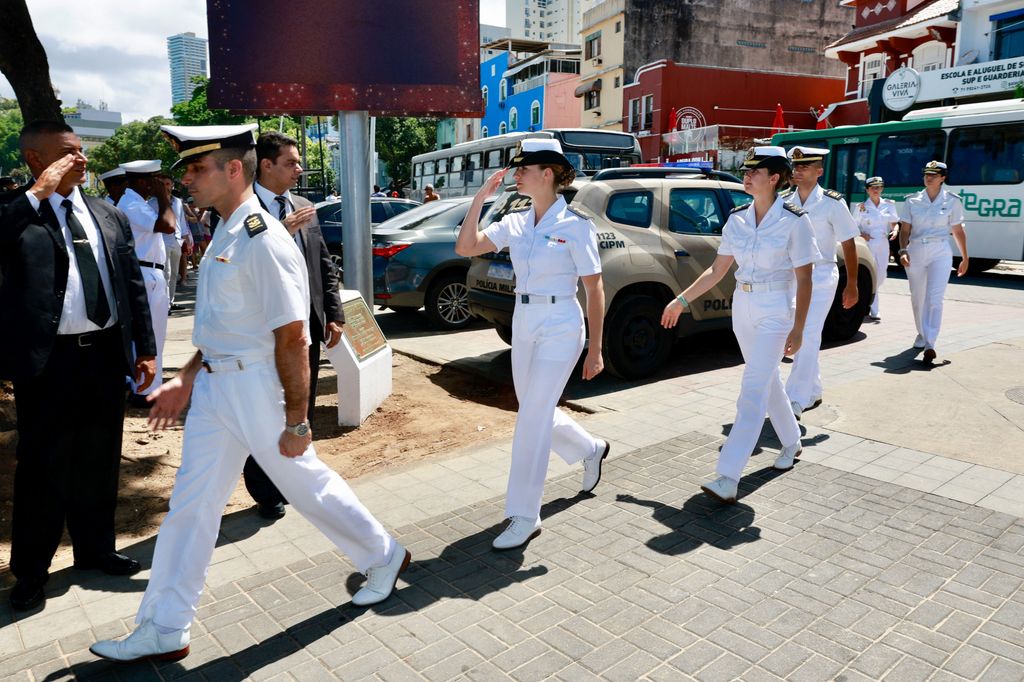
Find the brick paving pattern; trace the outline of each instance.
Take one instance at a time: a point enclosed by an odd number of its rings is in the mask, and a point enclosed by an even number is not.
[[[15,680],[91,679],[96,680],[500,680],[736,680],[1024,680],[1024,523],[1017,517],[807,462],[784,474],[771,470],[772,452],[755,456],[752,467],[765,466],[743,480],[739,504],[723,507],[705,498],[696,487],[713,467],[721,438],[692,432],[609,462],[598,496],[577,494],[579,473],[548,481],[544,531],[525,551],[494,553],[489,546],[499,527],[503,500],[497,498],[397,530],[415,558],[392,600],[366,611],[346,603],[361,579],[340,555],[329,552],[218,587],[206,594],[193,629],[192,655],[178,663],[119,666],[95,659],[86,649],[94,638],[126,634],[131,619],[80,632],[0,662],[0,675]]]

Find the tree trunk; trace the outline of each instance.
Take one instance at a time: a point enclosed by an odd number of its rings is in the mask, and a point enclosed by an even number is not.
[[[4,16],[0,24],[0,70],[10,83],[17,98],[25,123],[40,120],[63,121],[60,104],[53,90],[46,53],[36,34],[25,0],[0,0],[0,15]]]

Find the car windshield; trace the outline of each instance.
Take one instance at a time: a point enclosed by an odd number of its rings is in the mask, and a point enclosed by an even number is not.
[[[493,223],[499,221],[510,212],[522,209],[531,205],[530,197],[522,195],[514,190],[508,190],[497,196],[490,208],[481,219],[479,227],[483,229]],[[561,192],[567,203],[571,203],[578,190],[574,187],[568,187]]]
[[[383,230],[412,230],[440,226],[453,226],[461,222],[466,213],[471,202],[454,202],[441,200],[418,206],[379,224],[376,229]]]

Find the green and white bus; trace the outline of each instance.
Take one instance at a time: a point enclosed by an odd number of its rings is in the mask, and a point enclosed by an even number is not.
[[[1024,99],[1009,100],[924,109],[908,113],[903,121],[776,134],[772,143],[789,148],[795,145],[827,147],[831,152],[826,161],[823,185],[841,192],[852,202],[865,200],[864,179],[882,175],[886,184],[884,196],[900,203],[907,195],[922,189],[922,167],[931,159],[943,160],[950,166],[947,189],[960,195],[964,204],[971,270],[980,271],[993,267],[1000,259],[1024,261],[1024,219],[1022,213],[1024,193]]]

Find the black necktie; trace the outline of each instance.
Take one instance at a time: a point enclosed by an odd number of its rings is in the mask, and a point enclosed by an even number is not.
[[[101,328],[110,320],[110,310],[105,290],[99,272],[97,263],[89,241],[82,225],[73,213],[73,202],[69,199],[64,199],[60,205],[66,210],[66,223],[72,237],[72,243],[80,275],[82,281],[88,319]]]

